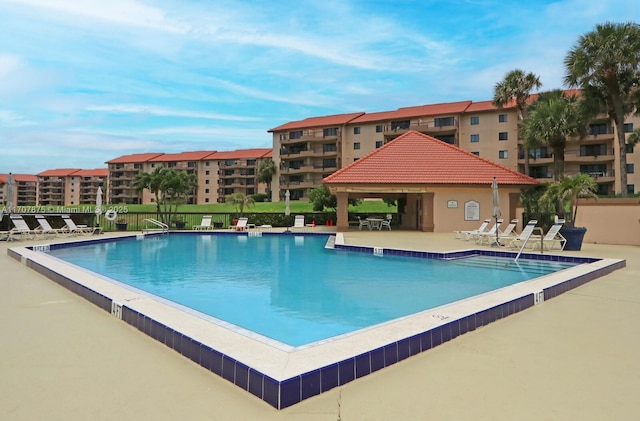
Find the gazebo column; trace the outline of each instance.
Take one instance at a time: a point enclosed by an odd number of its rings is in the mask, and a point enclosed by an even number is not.
[[[434,193],[422,193],[421,222],[420,230],[424,232],[434,232]]]
[[[337,206],[337,213],[336,230],[339,232],[344,232],[348,231],[349,226],[348,215],[348,204],[349,194],[346,192],[336,192]]]

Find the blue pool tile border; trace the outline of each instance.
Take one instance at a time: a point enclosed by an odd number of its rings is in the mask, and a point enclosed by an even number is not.
[[[527,294],[521,297],[463,317],[346,359],[280,381],[276,380],[245,364],[173,329],[123,304],[121,308],[121,320],[215,374],[243,389],[277,409],[283,409],[389,366],[454,339],[459,336],[531,307],[535,304],[534,294]],[[31,259],[26,259],[25,264],[30,268],[108,312],[112,313],[112,299],[101,294]],[[513,257],[516,253],[497,250],[469,250],[444,253],[389,249],[384,248],[383,254],[447,260],[473,256],[490,256]],[[544,289],[544,300],[549,299],[626,266],[623,260],[609,266],[581,275]],[[583,257],[525,253],[520,256],[526,259],[579,263],[591,263],[601,259]],[[50,245],[51,249],[122,240],[123,238],[98,238],[80,242]],[[374,247],[335,245],[337,249],[366,253],[374,253]],[[8,248],[8,255],[18,261],[22,260],[22,256],[14,250]],[[235,232],[214,232],[213,235],[243,235]],[[297,233],[294,235],[328,235],[324,234]],[[283,235],[276,233],[262,233],[266,235]]]

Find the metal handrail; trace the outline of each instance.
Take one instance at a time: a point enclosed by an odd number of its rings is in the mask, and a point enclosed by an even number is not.
[[[541,242],[541,246],[540,250],[542,255],[543,251],[544,235],[544,230],[540,227],[534,227],[532,233],[538,231],[539,233],[540,238]],[[514,260],[516,263],[521,254],[527,243],[531,237],[530,235],[528,238],[526,238],[521,247],[517,255]]]
[[[168,232],[169,226],[166,224],[162,222],[152,218],[146,218],[143,220],[145,223],[145,229],[142,231],[149,231],[149,229],[147,223],[151,223],[151,224],[161,228],[163,233],[164,233]]]

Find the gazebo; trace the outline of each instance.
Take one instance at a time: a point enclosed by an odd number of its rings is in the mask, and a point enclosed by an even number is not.
[[[476,229],[480,220],[491,217],[493,210],[493,198],[491,186],[493,179],[497,179],[503,217],[511,219],[515,217],[521,188],[538,184],[535,179],[427,135],[414,131],[409,131],[351,164],[324,178],[323,182],[337,198],[337,231],[345,231],[349,228],[348,207],[348,198],[388,198],[397,201],[400,228],[431,232],[448,232],[458,229]]]

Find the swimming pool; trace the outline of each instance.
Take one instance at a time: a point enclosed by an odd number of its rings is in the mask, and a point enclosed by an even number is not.
[[[100,275],[40,252],[88,244],[112,246],[114,239],[99,237],[68,241],[64,244],[44,244],[28,247],[16,247],[8,250],[9,256],[82,297],[210,371],[220,376],[279,410],[362,377],[505,317],[526,309],[599,277],[625,266],[624,260],[525,253],[520,259],[570,262],[579,264],[559,272],[501,288],[450,304],[440,306],[308,345],[292,347],[187,308],[113,282]],[[336,233],[335,248],[368,255],[399,256],[444,259],[456,259],[468,256],[514,257],[515,253],[487,249],[444,252],[419,251],[348,245],[341,233]],[[230,235],[240,242],[249,241],[247,233],[225,233],[204,235]],[[170,235],[202,235],[198,233],[171,233]],[[314,235],[306,233],[303,242]],[[356,295],[367,291],[356,291]]]
[[[147,237],[143,240],[132,238],[122,241],[50,250],[50,255],[192,309],[294,347],[305,345],[379,324],[574,266],[576,263],[523,260],[517,263],[498,256],[471,256],[449,260],[400,256],[377,256],[345,250],[325,249],[328,236],[238,236],[202,234],[198,236],[176,235]]]

